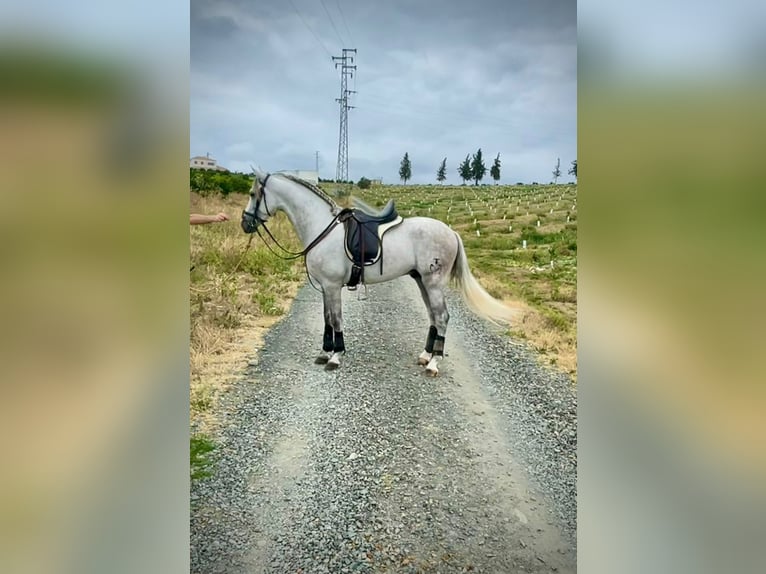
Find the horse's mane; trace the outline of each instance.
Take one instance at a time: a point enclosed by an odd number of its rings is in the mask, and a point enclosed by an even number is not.
[[[290,180],[303,186],[311,191],[330,205],[334,212],[337,212],[340,208],[336,202],[320,188],[305,180],[291,174],[281,173],[274,174]]]

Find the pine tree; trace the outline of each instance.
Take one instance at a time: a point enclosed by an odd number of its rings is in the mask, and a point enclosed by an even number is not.
[[[557,158],[557,163],[555,168],[552,173],[554,177],[554,183],[557,183],[557,179],[561,176],[560,163],[560,158]]]
[[[478,185],[478,183],[485,175],[487,170],[484,164],[481,150],[480,147],[474,155],[470,166],[471,174],[471,178],[475,180],[475,185]]]
[[[437,172],[437,180],[440,184],[441,183],[446,179],[446,157],[445,157],[442,162]]]
[[[500,177],[500,169],[501,165],[500,160],[500,155],[499,152],[495,159],[492,167],[490,171],[491,176],[495,181],[496,185]]]
[[[459,174],[463,181],[463,185],[468,180],[472,179],[472,172],[471,168],[470,155],[467,155],[465,159],[458,168]]]
[[[577,161],[576,159],[571,162],[572,166],[573,167],[568,170],[568,174],[573,175],[576,179],[577,177]]]
[[[407,153],[406,152],[400,164],[399,176],[403,180],[404,184],[411,178],[411,163]]]

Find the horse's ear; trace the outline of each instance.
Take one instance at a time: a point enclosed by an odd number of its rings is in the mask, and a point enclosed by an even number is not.
[[[259,181],[261,181],[266,177],[267,173],[262,171],[261,169],[253,167],[251,163],[251,167],[253,171],[253,173]]]

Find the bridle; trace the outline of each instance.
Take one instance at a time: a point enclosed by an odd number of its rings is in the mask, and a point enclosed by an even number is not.
[[[256,177],[256,180],[260,186],[260,192],[256,198],[256,203],[253,214],[243,209],[243,217],[247,216],[255,220],[258,225],[265,225],[266,220],[259,217],[258,212],[262,201],[268,217],[272,216],[267,204],[265,196],[266,183],[272,174],[267,174],[262,183]]]
[[[352,211],[347,208],[340,211],[333,219],[323,231],[300,252],[292,252],[281,245],[272,234],[266,225],[266,220],[261,218],[258,214],[259,208],[262,202],[268,216],[272,216],[266,201],[266,184],[271,174],[267,174],[262,183],[256,178],[260,186],[260,193],[256,198],[256,203],[253,213],[243,210],[243,230],[249,233],[253,233],[249,229],[251,225],[248,221],[248,229],[245,229],[244,223],[247,218],[255,220],[256,224],[254,230],[259,236],[270,251],[276,256],[282,259],[290,260],[305,256],[310,251],[315,247],[340,223],[344,221],[351,215]],[[285,253],[289,255],[286,257],[275,252],[262,236],[260,232],[260,226],[264,229],[273,242]]]

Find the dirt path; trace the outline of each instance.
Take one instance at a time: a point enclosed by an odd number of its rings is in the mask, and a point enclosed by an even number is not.
[[[216,476],[195,485],[192,492],[191,551],[192,573],[320,572],[575,572],[576,398],[566,378],[540,369],[524,349],[513,345],[467,313],[452,296],[446,358],[439,378],[427,378],[415,363],[427,330],[426,313],[414,282],[407,278],[369,288],[369,300],[359,301],[355,293],[344,293],[345,336],[348,352],[342,368],[331,374],[312,364],[322,334],[321,296],[309,288],[301,289],[289,314],[267,335],[264,348],[232,391],[225,409]]]

